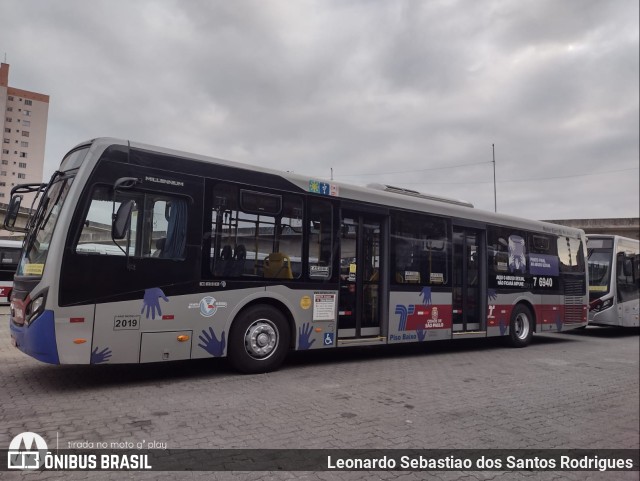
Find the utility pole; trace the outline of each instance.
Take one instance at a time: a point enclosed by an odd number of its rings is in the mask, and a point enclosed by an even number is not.
[[[497,214],[497,203],[496,182],[496,173],[495,152],[495,144],[492,144],[493,158],[493,171],[494,191],[494,210]]]

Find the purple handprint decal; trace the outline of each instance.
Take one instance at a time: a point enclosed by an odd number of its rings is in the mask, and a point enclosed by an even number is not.
[[[305,323],[304,325],[299,328],[299,335],[298,344],[300,350],[308,350],[315,341],[315,338],[309,342],[309,339],[312,332],[312,327],[309,323]]]
[[[91,352],[90,364],[97,364],[107,362],[112,355],[112,351],[108,347],[99,352],[98,351],[98,346]]]
[[[508,326],[504,318],[501,316],[499,320],[500,335],[504,335],[506,332]]]
[[[563,323],[559,312],[556,313],[555,322],[558,332],[560,332],[562,331]]]
[[[432,288],[424,286],[426,287],[423,287],[421,292],[420,295],[423,299],[422,303],[425,305],[428,305],[432,303],[432,296],[431,289]]]
[[[169,302],[169,299],[165,295],[163,291],[159,288],[152,288],[150,289],[146,289],[145,291],[141,313],[144,313],[146,307],[146,313],[145,315],[148,320],[151,313],[151,319],[155,319],[157,310],[158,315],[162,316],[159,299],[163,299],[164,301]]]
[[[226,344],[225,336],[225,332],[223,331],[219,341],[212,327],[209,327],[209,332],[203,330],[199,338],[203,343],[197,345],[202,348],[210,354],[215,357],[221,357],[224,353],[225,348]]]

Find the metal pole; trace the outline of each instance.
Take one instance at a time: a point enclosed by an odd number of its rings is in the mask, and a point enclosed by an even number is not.
[[[495,153],[495,144],[492,144],[493,158],[493,171],[494,191],[494,210],[497,214],[497,203],[496,182],[496,174]]]

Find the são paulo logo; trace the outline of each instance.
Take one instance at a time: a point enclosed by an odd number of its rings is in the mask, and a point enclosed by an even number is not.
[[[45,455],[47,454],[48,446],[44,439],[38,434],[31,432],[23,432],[13,438],[9,445],[8,456],[8,469],[39,469],[44,462]]]
[[[210,296],[207,296],[200,300],[199,306],[201,314],[205,317],[210,317],[214,316],[219,308],[226,308],[228,303],[224,302],[216,301],[216,299]]]

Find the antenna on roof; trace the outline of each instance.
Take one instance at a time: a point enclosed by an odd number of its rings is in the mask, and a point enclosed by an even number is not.
[[[495,144],[492,144],[493,160],[493,173],[494,193],[494,210],[497,214],[497,202],[496,181],[496,172],[495,151]]]

